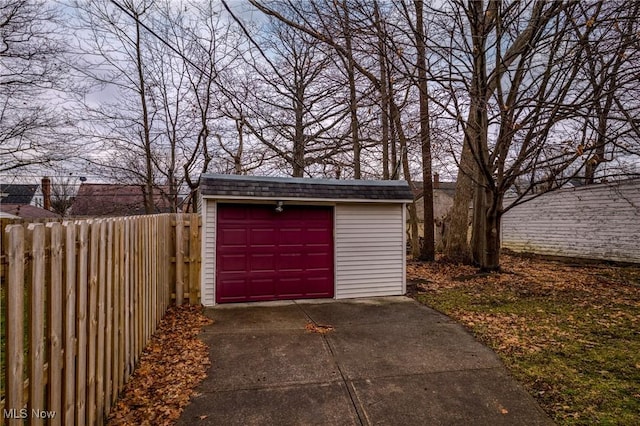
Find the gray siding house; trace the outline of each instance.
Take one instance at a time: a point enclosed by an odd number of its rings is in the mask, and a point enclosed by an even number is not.
[[[640,179],[562,189],[539,196],[506,212],[502,219],[501,229],[502,247],[519,252],[530,252],[539,254],[640,263]]]

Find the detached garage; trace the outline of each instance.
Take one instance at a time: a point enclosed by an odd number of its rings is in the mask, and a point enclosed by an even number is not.
[[[412,201],[412,194],[405,181],[370,181],[259,177],[228,175],[202,175],[200,187],[203,219],[201,299],[205,306],[223,303],[320,298],[347,298],[392,295],[405,294],[405,204]]]

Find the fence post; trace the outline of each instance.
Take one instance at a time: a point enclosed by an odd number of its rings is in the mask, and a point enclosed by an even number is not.
[[[176,263],[175,261],[176,269],[176,282],[175,289],[176,299],[175,303],[177,307],[183,303],[184,293],[183,270],[184,264],[183,219],[182,214],[176,214],[176,244],[175,255]]]
[[[199,282],[199,272],[200,258],[199,253],[200,249],[199,238],[199,223],[200,219],[197,214],[191,214],[190,221],[189,255],[189,289],[190,287],[189,298],[190,304],[194,305],[198,304],[198,293],[200,289]]]

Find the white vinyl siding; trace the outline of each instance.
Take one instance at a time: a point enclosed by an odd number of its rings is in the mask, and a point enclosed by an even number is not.
[[[335,208],[335,255],[336,299],[390,295],[401,295],[405,293],[404,270],[405,252],[404,239],[403,204],[376,205],[372,204],[338,204]]]
[[[578,188],[563,189],[543,195],[510,210],[502,217],[502,247],[521,252],[531,252],[539,254],[633,262],[640,262],[640,245],[638,241],[640,234],[640,180],[617,183],[592,185]]]
[[[216,201],[204,199],[202,203],[203,230],[202,247],[202,259],[203,265],[201,275],[201,303],[205,306],[213,306],[215,303],[215,279],[216,245],[216,231],[215,227],[216,223]]]

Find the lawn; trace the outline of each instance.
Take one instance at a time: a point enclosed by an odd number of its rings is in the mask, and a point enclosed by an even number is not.
[[[472,267],[435,262],[429,263],[408,262],[409,293],[417,300],[444,313],[463,324],[480,340],[496,352],[510,371],[558,424],[640,424],[640,266],[616,266],[604,264],[571,264],[546,260],[504,255],[502,259],[503,273],[480,274]]]

